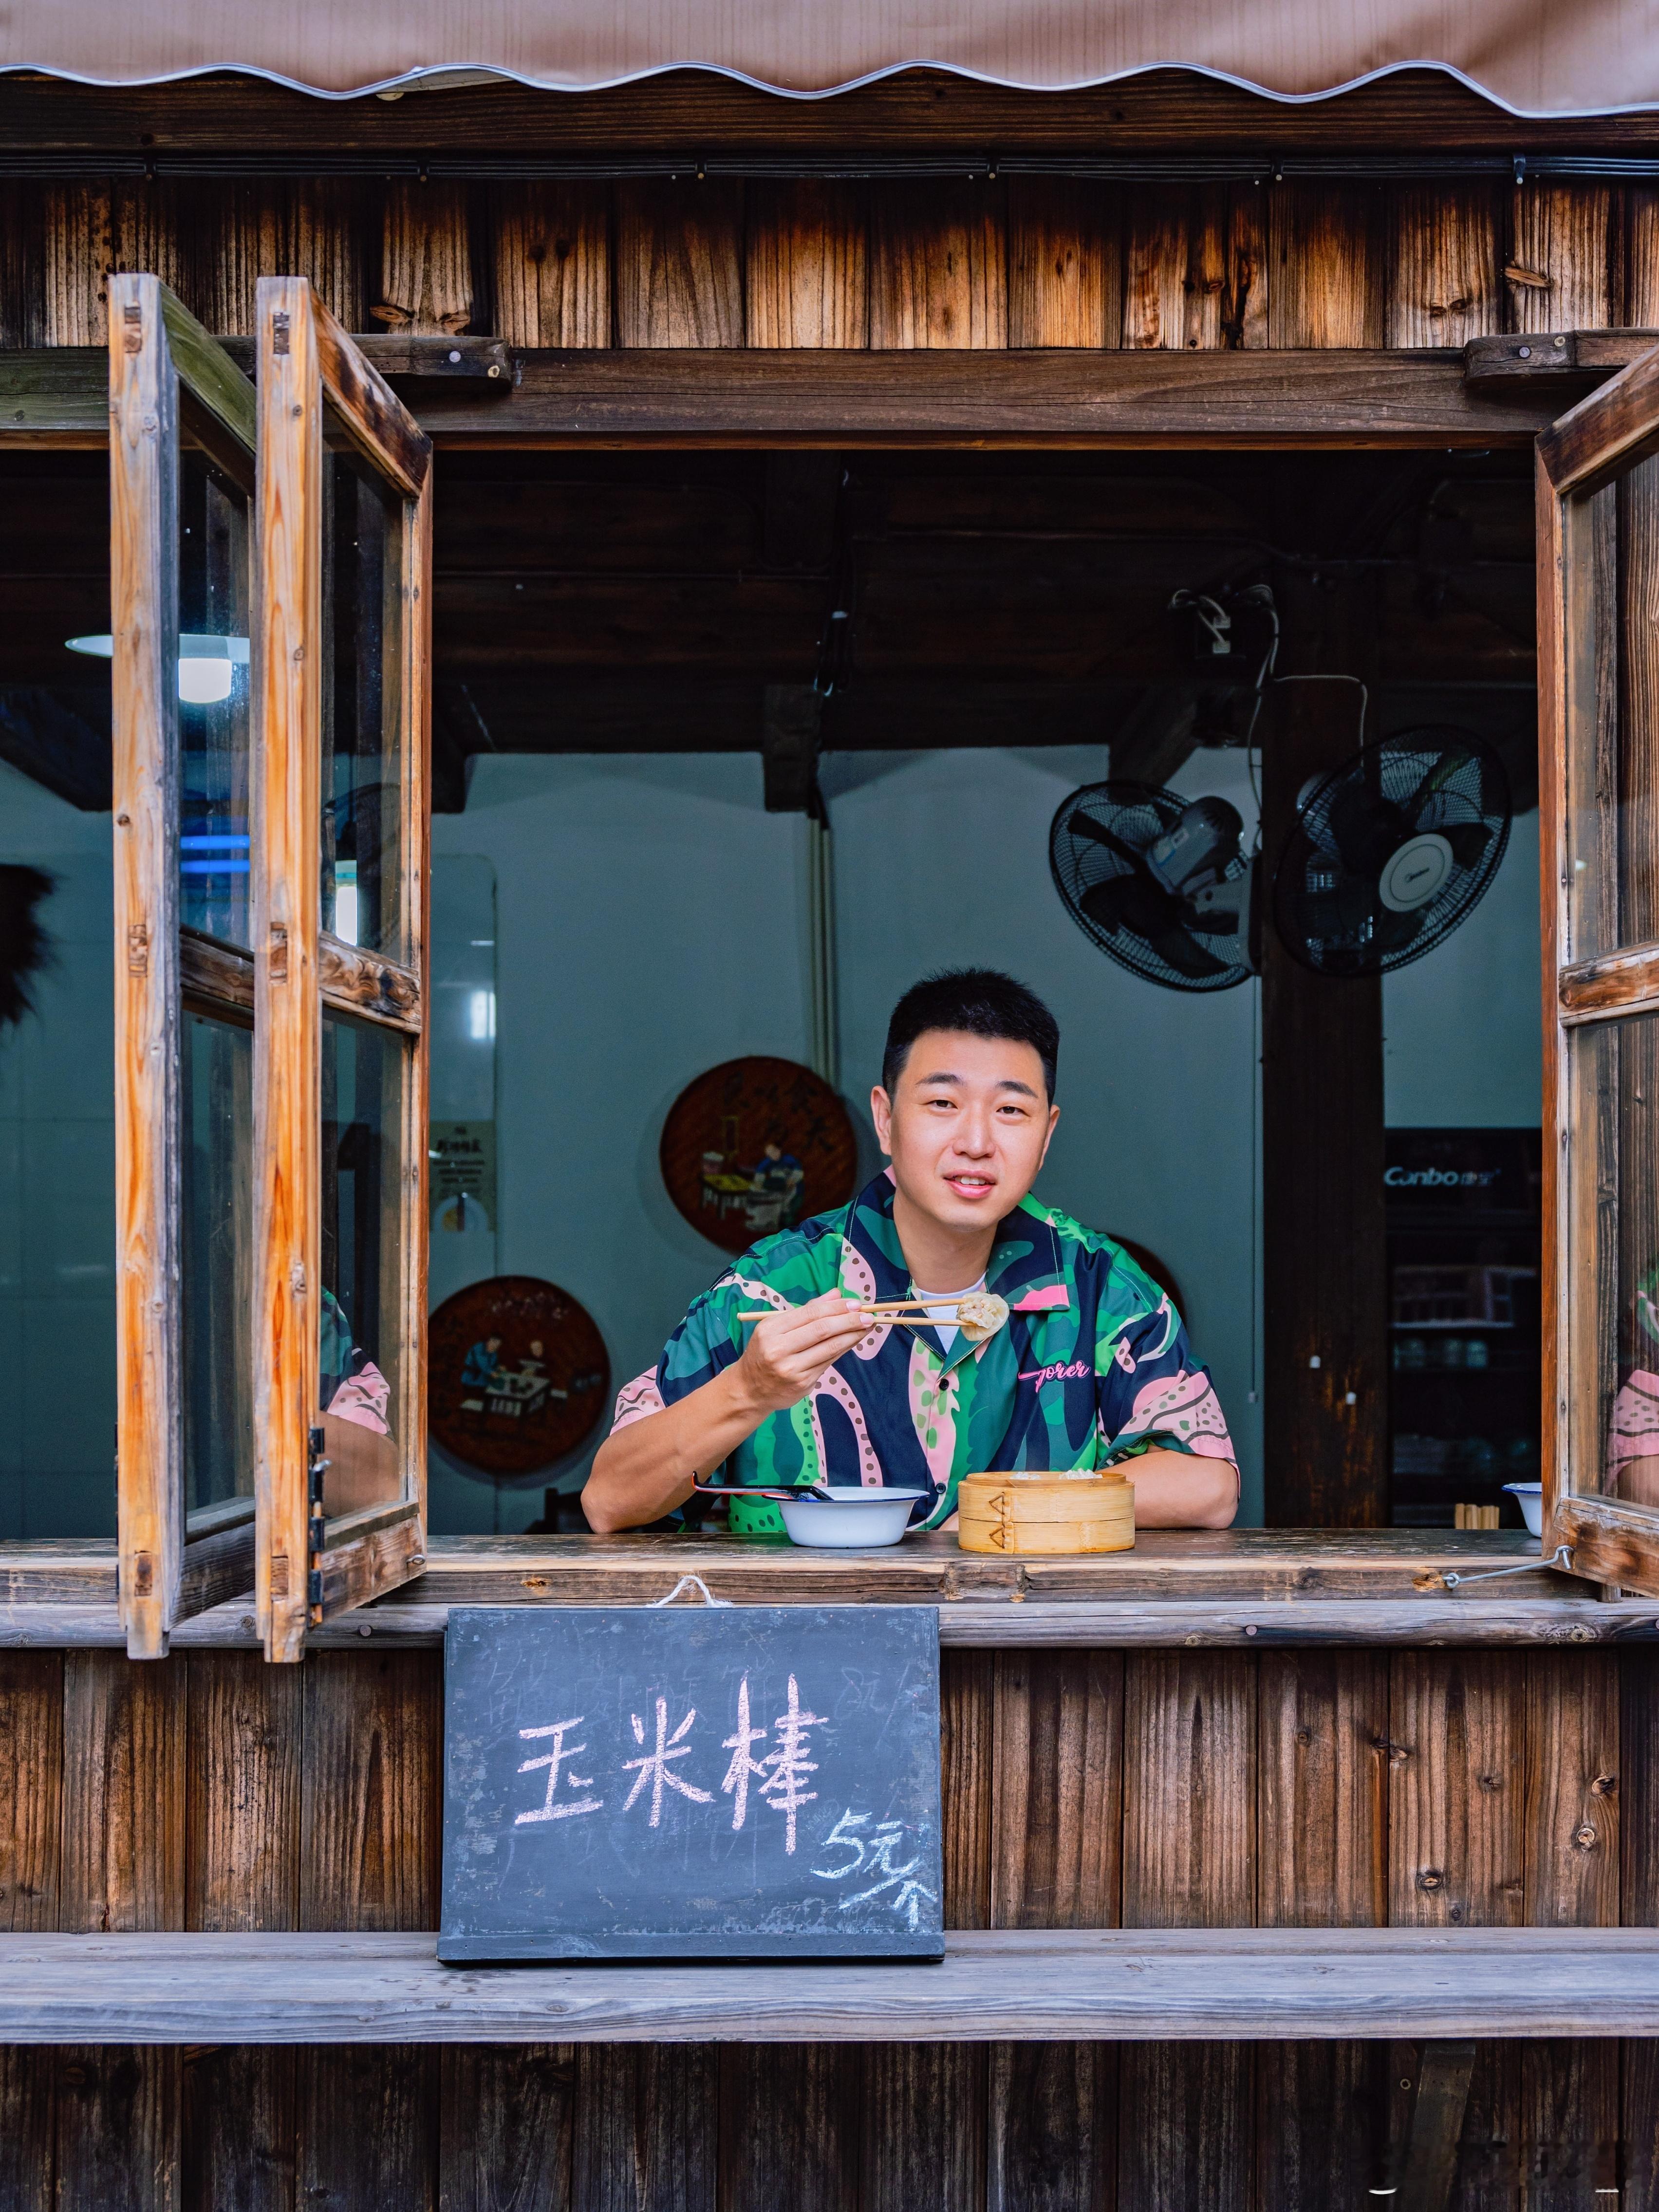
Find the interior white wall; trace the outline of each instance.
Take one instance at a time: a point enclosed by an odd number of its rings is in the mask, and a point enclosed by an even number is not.
[[[1499,872],[1483,900],[1459,930],[1425,958],[1383,979],[1385,1109],[1389,1127],[1538,1126],[1541,1112],[1541,1012],[1540,1000],[1539,815],[1534,811],[1516,820]]]
[[[52,941],[52,961],[33,986],[36,1011],[0,1034],[0,1539],[113,1535],[115,1387],[112,822],[109,813],[83,813],[0,762],[0,861],[40,866],[58,880],[38,915]]]
[[[798,854],[803,842],[801,817],[765,813],[757,754],[484,758],[474,762],[465,814],[434,817],[434,867],[448,854],[479,854],[495,864],[496,890],[496,1119],[501,1225],[496,1241],[498,1269],[550,1279],[586,1306],[605,1337],[617,1385],[656,1361],[669,1329],[724,1264],[722,1255],[680,1218],[663,1189],[656,1154],[663,1119],[679,1090],[711,1064],[753,1052],[802,1059],[807,1048]],[[543,1482],[496,1492],[453,1470],[434,1471],[432,1523],[438,1531],[520,1528],[541,1513]],[[591,1455],[595,1437],[567,1474],[574,1481]]]

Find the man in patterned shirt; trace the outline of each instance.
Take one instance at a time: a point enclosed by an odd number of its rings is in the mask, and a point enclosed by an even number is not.
[[[924,1488],[915,1523],[937,1528],[952,1515],[960,1477],[979,1472],[1085,1474],[1117,1466],[1133,1481],[1138,1526],[1227,1527],[1237,1509],[1237,1459],[1207,1370],[1193,1358],[1180,1317],[1159,1287],[1113,1242],[1030,1196],[1060,1114],[1054,1097],[1059,1036],[1054,1017],[1030,990],[995,970],[962,970],[931,977],[908,991],[894,1012],[871,1111],[890,1166],[847,1206],[760,1240],[696,1301],[655,1366],[624,1388],[582,1497],[587,1520],[599,1532],[646,1525],[684,1504],[698,1480],[771,1487],[822,1480]],[[917,1329],[871,1321],[863,1302],[907,1297],[941,1301],[981,1285],[1007,1303],[1007,1324],[977,1346],[955,1329],[953,1309]],[[777,1310],[757,1324],[738,1316],[762,1304]]]

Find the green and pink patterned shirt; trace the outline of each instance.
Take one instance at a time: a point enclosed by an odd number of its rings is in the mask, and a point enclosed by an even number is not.
[[[933,1328],[880,1327],[826,1371],[810,1396],[768,1419],[727,1460],[718,1478],[724,1484],[775,1487],[826,1481],[926,1488],[913,1521],[936,1527],[955,1510],[957,1481],[968,1473],[1012,1471],[1086,1474],[1155,1447],[1237,1461],[1208,1371],[1193,1358],[1179,1315],[1157,1284],[1112,1240],[1029,1197],[1000,1223],[985,1283],[1011,1307],[1009,1323],[978,1347],[957,1334],[947,1353]],[[914,1291],[893,1218],[894,1183],[884,1172],[848,1205],[762,1240],[729,1266],[693,1305],[656,1364],[619,1393],[613,1431],[683,1398],[739,1358],[750,1327],[736,1317],[741,1309],[796,1306],[836,1286],[857,1299],[905,1297]]]

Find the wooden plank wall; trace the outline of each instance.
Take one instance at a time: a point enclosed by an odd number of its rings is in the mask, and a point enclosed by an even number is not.
[[[1409,2049],[1328,2044],[61,2050],[0,2051],[0,2204],[8,2212],[208,2212],[208,2208],[544,2208],[545,2212],[1310,2212],[1367,2201],[1390,2089],[1412,2075]],[[1659,1651],[947,1652],[944,1689],[947,1917],[957,1927],[1659,1923]],[[0,1654],[0,1929],[423,1929],[437,1922],[441,1709],[438,1652],[314,1654],[298,1669],[268,1668],[256,1654],[198,1653],[138,1666],[112,1652]],[[1453,2203],[1462,2212],[1586,2204],[1622,2179],[1626,2205],[1656,2202],[1659,2046],[1605,2041],[1481,2045]]]
[[[1120,185],[1061,178],[752,180],[676,179],[489,184],[216,179],[0,184],[0,346],[103,343],[103,280],[111,270],[147,269],[164,277],[213,331],[246,335],[259,274],[305,275],[349,329],[497,335],[521,347],[979,348],[1075,347],[1176,349],[1449,346],[1483,333],[1659,322],[1659,187],[1578,183]]]

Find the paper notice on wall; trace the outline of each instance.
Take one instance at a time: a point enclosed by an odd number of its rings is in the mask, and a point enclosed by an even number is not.
[[[432,1227],[434,1234],[494,1232],[497,1221],[495,1125],[492,1120],[465,1121],[434,1121],[429,1124],[428,1163]]]

